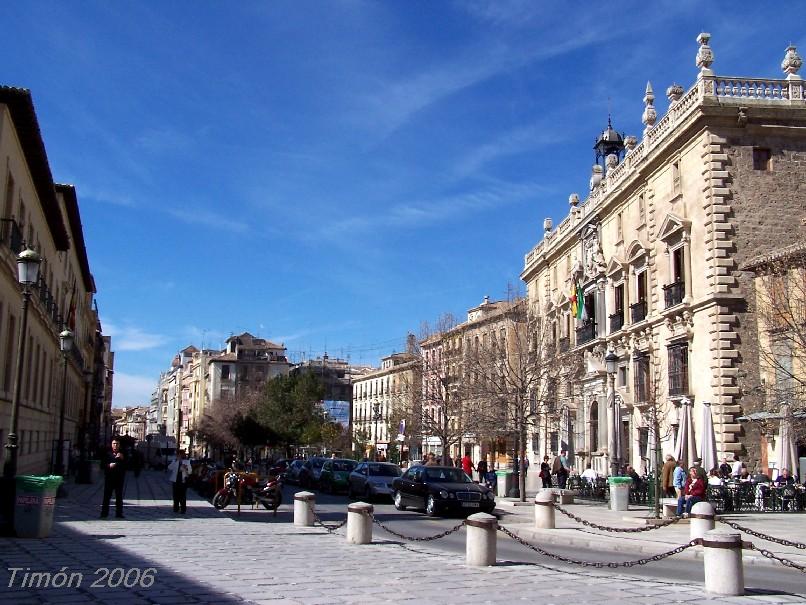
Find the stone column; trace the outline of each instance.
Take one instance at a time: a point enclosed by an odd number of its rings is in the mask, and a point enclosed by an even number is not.
[[[299,526],[314,526],[315,499],[315,494],[307,491],[304,491],[294,494],[294,525]]]
[[[484,513],[477,513],[468,517],[466,524],[467,531],[466,542],[466,565],[471,566],[491,566],[496,564],[497,544],[496,540],[497,524],[497,517]]]
[[[372,542],[372,517],[374,510],[373,505],[362,502],[358,502],[348,505],[347,512],[347,542],[351,544],[368,544]]]
[[[742,559],[742,549],[741,534],[724,530],[712,530],[707,532],[703,538],[705,589],[708,593],[733,596],[744,595],[744,583]]]
[[[698,502],[693,506],[689,516],[690,522],[690,539],[694,539],[703,538],[707,532],[715,529],[715,513],[713,505],[707,502]]]
[[[540,528],[555,529],[555,519],[554,496],[553,489],[544,489],[537,493],[534,503],[535,507],[534,513],[535,517],[535,527]]]

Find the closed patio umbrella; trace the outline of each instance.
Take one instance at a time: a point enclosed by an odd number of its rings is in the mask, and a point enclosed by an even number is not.
[[[694,435],[692,416],[692,402],[685,398],[681,400],[681,409],[682,415],[675,447],[675,458],[678,460],[684,460],[688,466],[692,466],[696,456],[696,447]]]
[[[789,470],[792,475],[795,475],[797,464],[797,460],[792,428],[792,415],[790,406],[786,404],[781,406],[781,419],[779,427],[779,431],[777,447],[777,467],[779,470],[785,468]]]
[[[700,433],[699,456],[701,460],[702,467],[706,472],[717,467],[717,459],[715,437],[711,406],[710,402],[703,402],[702,415],[702,422],[700,428]]]
[[[619,466],[623,467],[625,463],[623,459],[622,428],[622,409],[621,405],[622,401],[620,394],[615,394],[614,399],[614,458],[619,461]]]

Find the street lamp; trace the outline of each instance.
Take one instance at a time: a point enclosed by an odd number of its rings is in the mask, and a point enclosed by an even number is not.
[[[608,447],[610,475],[614,476],[618,475],[620,463],[617,451],[617,436],[618,424],[620,420],[616,411],[615,390],[615,375],[619,358],[617,354],[611,349],[605,357],[605,365],[607,376],[607,391],[608,413],[609,426],[608,431]]]
[[[25,356],[25,350],[28,310],[31,293],[30,287],[37,282],[41,257],[38,253],[27,247],[17,256],[18,280],[22,288],[21,324],[18,337],[15,374],[12,393],[10,428],[5,446],[6,452],[3,475],[5,484],[4,491],[5,496],[2,500],[4,517],[9,525],[7,529],[13,528],[13,521],[15,493],[15,478],[18,464],[17,432],[23,369],[23,363]]]
[[[380,409],[380,403],[376,401],[373,405],[373,413],[372,418],[374,422],[374,458],[376,462],[378,459],[378,424],[382,417]]]
[[[86,395],[81,420],[79,438],[80,456],[78,470],[78,474],[76,478],[76,483],[81,483],[86,484],[91,483],[91,477],[90,468],[87,461],[88,440],[89,436],[87,426],[89,421],[88,412],[92,391],[92,383],[93,375],[92,371],[86,370],[84,373],[84,378]]]
[[[55,474],[64,476],[64,458],[63,454],[64,444],[64,427],[66,402],[68,354],[73,347],[74,337],[73,333],[69,330],[65,329],[59,334],[60,348],[63,359],[63,375],[61,401],[60,412],[59,429],[58,448],[56,454]]]

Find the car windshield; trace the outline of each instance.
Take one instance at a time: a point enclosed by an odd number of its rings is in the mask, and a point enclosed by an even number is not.
[[[333,460],[332,467],[333,471],[343,471],[350,472],[355,468],[357,464],[355,461],[347,460]]]
[[[449,468],[425,468],[424,479],[427,482],[440,482],[463,483],[471,481],[461,469]]]
[[[383,476],[396,477],[401,475],[401,471],[396,465],[392,464],[369,464],[369,474],[376,476]]]

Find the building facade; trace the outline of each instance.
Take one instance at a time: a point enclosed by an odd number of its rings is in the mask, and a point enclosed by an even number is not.
[[[103,392],[111,389],[111,351],[104,351],[110,340],[103,338],[94,298],[95,284],[89,268],[75,187],[54,183],[30,91],[2,86],[0,90],[0,261],[0,428],[0,442],[7,443],[10,430],[16,377],[20,377],[17,422],[17,471],[21,473],[43,473],[52,470],[60,433],[63,437],[64,464],[68,465],[74,449],[96,446],[102,436]],[[23,293],[18,280],[16,256],[25,249],[34,250],[41,258],[38,279],[29,289],[30,297],[24,319],[22,309]],[[73,333],[73,346],[65,355],[61,352],[59,334],[67,329]],[[19,341],[24,322],[24,340]],[[0,456],[7,457],[6,446]]]
[[[714,58],[707,33],[699,35],[696,62],[700,72],[688,92],[674,84],[667,89],[668,111],[658,120],[653,88],[646,86],[642,139],[618,135],[609,125],[596,144],[597,156],[586,200],[570,195],[570,212],[556,228],[546,219],[543,239],[526,255],[522,276],[531,304],[557,325],[559,339],[585,352],[586,370],[581,383],[559,393],[557,404],[564,412],[580,470],[588,462],[601,474],[611,473],[613,463],[651,469],[658,453],[676,453],[690,462],[701,453],[682,443],[686,417],[693,418],[695,444],[707,442],[707,416],[711,416],[718,457],[746,456],[758,462],[758,451],[737,420],[746,402],[742,382],[758,382],[757,319],[746,307],[754,284],[740,269],[747,260],[776,247],[803,241],[806,231],[806,192],[801,185],[806,171],[806,89],[797,73],[802,62],[793,46],[785,50],[782,79],[717,76],[711,68]],[[537,454],[552,453],[553,444],[543,436],[535,435]]]

